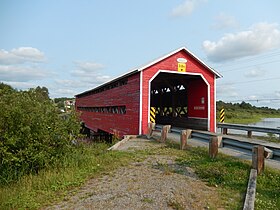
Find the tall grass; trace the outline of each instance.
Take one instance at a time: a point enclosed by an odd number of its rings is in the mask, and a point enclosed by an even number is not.
[[[72,153],[65,156],[52,167],[39,171],[39,173],[35,175],[30,174],[22,177],[19,181],[0,187],[0,209],[36,209],[41,207],[61,200],[66,198],[65,196],[73,189],[86,182],[89,178],[100,175],[103,171],[107,172],[128,163],[133,156],[131,153],[117,152],[107,152],[108,145],[98,143],[100,144],[94,144],[86,147],[82,146],[77,147]]]
[[[248,182],[250,170],[250,163],[247,161],[242,161],[238,159],[221,154],[220,153],[216,159],[211,159],[208,155],[208,151],[203,148],[192,148],[179,158],[177,160],[179,164],[189,166],[194,169],[197,175],[211,186],[215,186],[219,190],[226,209],[242,209]],[[255,206],[256,210],[270,209],[273,210],[280,209],[280,171],[266,167],[265,172],[257,177],[257,192]]]

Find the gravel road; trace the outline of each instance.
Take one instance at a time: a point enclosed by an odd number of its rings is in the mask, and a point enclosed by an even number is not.
[[[89,180],[76,194],[65,201],[56,205],[46,208],[49,209],[113,209],[119,210],[130,209],[206,209],[224,209],[219,207],[219,196],[216,188],[207,186],[205,183],[199,180],[191,168],[180,166],[175,163],[176,157],[169,155],[151,155],[142,162],[136,162],[132,163],[128,166],[120,168],[108,174],[95,179]],[[162,144],[157,144],[145,139],[132,139],[118,149],[131,151],[141,149],[165,146]]]

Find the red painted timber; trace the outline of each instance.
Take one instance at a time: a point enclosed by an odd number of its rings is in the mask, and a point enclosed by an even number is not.
[[[117,133],[118,136],[121,137],[126,134],[139,134],[139,115],[140,83],[140,73],[137,73],[128,77],[128,83],[124,85],[108,90],[98,93],[83,97],[76,97],[76,107],[95,107],[118,106],[126,106],[126,114],[100,113],[86,111],[82,111],[80,116],[81,120],[85,122],[86,126],[95,131],[98,129],[111,133]]]

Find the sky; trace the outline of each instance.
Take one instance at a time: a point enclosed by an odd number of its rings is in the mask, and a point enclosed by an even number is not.
[[[76,94],[86,91],[181,47],[185,47],[210,66],[224,76],[217,80],[217,100],[234,103],[243,101],[248,102],[256,106],[265,106],[280,109],[280,11],[280,1],[276,0],[171,0],[143,0],[139,1],[117,0],[0,0],[0,81],[9,84],[15,88],[23,90],[39,86],[48,87],[51,98],[64,97],[72,97]]]

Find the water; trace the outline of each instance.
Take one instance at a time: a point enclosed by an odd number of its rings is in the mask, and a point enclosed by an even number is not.
[[[265,118],[263,119],[262,120],[262,121],[252,124],[248,124],[250,125],[262,127],[275,128],[279,127],[280,129],[280,118]]]
[[[256,123],[248,124],[248,125],[261,127],[274,128],[280,128],[280,118],[263,118],[262,121]],[[230,129],[228,131],[229,134],[240,134],[247,135],[247,131],[234,130]],[[265,133],[253,132],[253,136],[267,136],[267,134]],[[216,130],[219,132],[221,132],[221,129]]]

